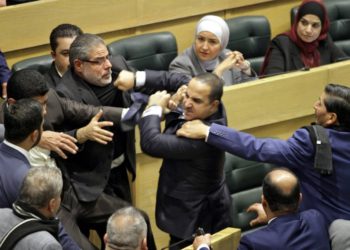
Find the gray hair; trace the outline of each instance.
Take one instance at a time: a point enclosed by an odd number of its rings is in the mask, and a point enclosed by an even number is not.
[[[91,50],[92,49],[97,46],[102,45],[100,44],[105,45],[105,44],[102,38],[98,36],[93,34],[85,33],[86,34],[79,35],[73,42],[70,47],[69,53],[69,57],[70,65],[74,66],[74,62],[76,59],[85,60],[89,60],[89,54]]]
[[[136,208],[132,207],[127,207],[117,210],[109,219],[107,225],[107,232],[108,240],[107,245],[113,246],[113,249],[132,250],[137,249],[140,245],[142,241],[146,237],[147,231],[147,226],[145,221],[140,212]]]
[[[43,167],[32,167],[28,172],[22,184],[19,195],[19,200],[36,208],[42,208],[47,205],[50,200],[58,197],[61,195],[63,184],[62,175],[60,169],[56,168],[47,167],[41,166]]]

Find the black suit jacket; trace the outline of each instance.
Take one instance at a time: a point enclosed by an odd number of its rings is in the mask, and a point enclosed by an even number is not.
[[[71,183],[78,197],[82,201],[91,201],[96,200],[103,191],[107,183],[109,177],[111,166],[111,162],[114,157],[114,141],[116,140],[120,140],[121,136],[125,136],[125,145],[123,146],[127,168],[134,178],[136,173],[135,168],[135,158],[134,131],[124,132],[113,130],[114,134],[114,140],[108,144],[104,145],[91,141],[87,141],[76,155],[71,155],[66,161],[59,160],[59,165],[68,174],[70,183]],[[57,87],[57,91],[60,95],[79,102],[96,106],[101,106],[102,104],[87,82],[75,74],[72,69],[66,72],[61,81]],[[112,84],[106,87],[106,92],[108,96],[109,103],[105,103],[105,105],[113,105],[115,100],[121,97],[121,106],[119,110],[121,114],[123,107],[128,107],[131,102],[129,92],[121,92],[112,86]],[[117,56],[111,59],[112,65],[122,69],[129,69],[124,59]],[[72,126],[70,123],[65,123],[65,129],[70,130]],[[118,125],[120,123],[114,123]]]
[[[47,80],[47,83],[50,88],[55,88],[58,84],[60,82],[61,78],[57,71],[55,66],[55,62],[53,61],[51,64],[49,71],[44,74],[46,75],[44,75]]]

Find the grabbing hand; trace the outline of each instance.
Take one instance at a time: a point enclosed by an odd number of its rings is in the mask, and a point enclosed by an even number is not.
[[[247,212],[253,212],[257,213],[257,217],[254,219],[250,221],[250,226],[255,226],[261,224],[266,224],[267,222],[267,216],[265,212],[261,203],[255,203],[253,204],[247,208]]]
[[[162,91],[158,91],[150,96],[149,99],[146,109],[151,106],[158,106],[162,107],[162,110],[163,114],[168,113],[169,111],[167,107],[170,99],[170,94],[169,94],[164,90]]]
[[[172,95],[168,103],[168,107],[170,110],[174,110],[179,106],[177,105],[182,104],[183,100],[184,100],[187,89],[187,85],[182,85],[177,91],[176,93]]]
[[[193,139],[202,139],[206,137],[208,133],[209,129],[209,126],[205,125],[202,121],[198,120],[192,120],[194,121],[189,121],[185,122],[179,130],[177,130],[176,135]]]
[[[103,127],[109,126],[113,126],[113,122],[107,121],[103,121],[99,122],[99,120],[102,116],[104,111],[100,110],[91,120],[89,124],[82,128],[78,129],[77,134],[77,138],[79,143],[83,143],[88,140],[93,141],[95,141],[101,144],[106,144],[111,141],[112,141],[113,137],[113,133],[107,130],[103,129]]]
[[[132,72],[124,70],[123,70],[119,73],[118,77],[114,83],[114,86],[120,90],[125,91],[129,90],[133,88],[134,88],[135,76],[136,75]]]
[[[206,234],[204,235],[196,236],[193,242],[193,249],[196,250],[197,250],[198,247],[202,244],[207,244],[205,245],[210,246],[211,242],[211,236],[210,234]]]
[[[61,132],[47,131],[43,131],[39,144],[39,146],[48,150],[55,152],[61,157],[64,159],[68,158],[64,152],[65,151],[67,151],[73,154],[77,152],[78,148],[75,144],[77,140],[73,137],[69,135],[65,134]]]

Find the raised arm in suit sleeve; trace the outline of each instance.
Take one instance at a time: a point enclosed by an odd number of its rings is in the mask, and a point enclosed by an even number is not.
[[[153,92],[159,90],[166,90],[169,92],[174,92],[180,87],[185,84],[186,85],[188,84],[191,79],[192,78],[184,74],[174,72],[162,71],[147,70],[145,71],[146,75],[146,79],[144,87],[145,87],[147,92],[151,91]]]
[[[201,140],[195,140],[179,137],[174,134],[167,134],[161,132],[160,121],[160,117],[156,115],[149,115],[141,119],[139,124],[141,137],[141,147],[144,152],[154,157],[180,160],[181,159],[190,159],[203,157],[203,155],[210,154],[216,149]]]

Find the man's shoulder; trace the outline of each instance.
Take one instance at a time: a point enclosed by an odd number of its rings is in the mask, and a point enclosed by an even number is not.
[[[23,239],[19,241],[14,249],[15,250],[19,249],[23,250],[24,249],[28,250],[41,249],[59,250],[63,248],[62,247],[58,241],[49,233],[45,231],[41,231],[33,233],[32,233],[24,237]]]

